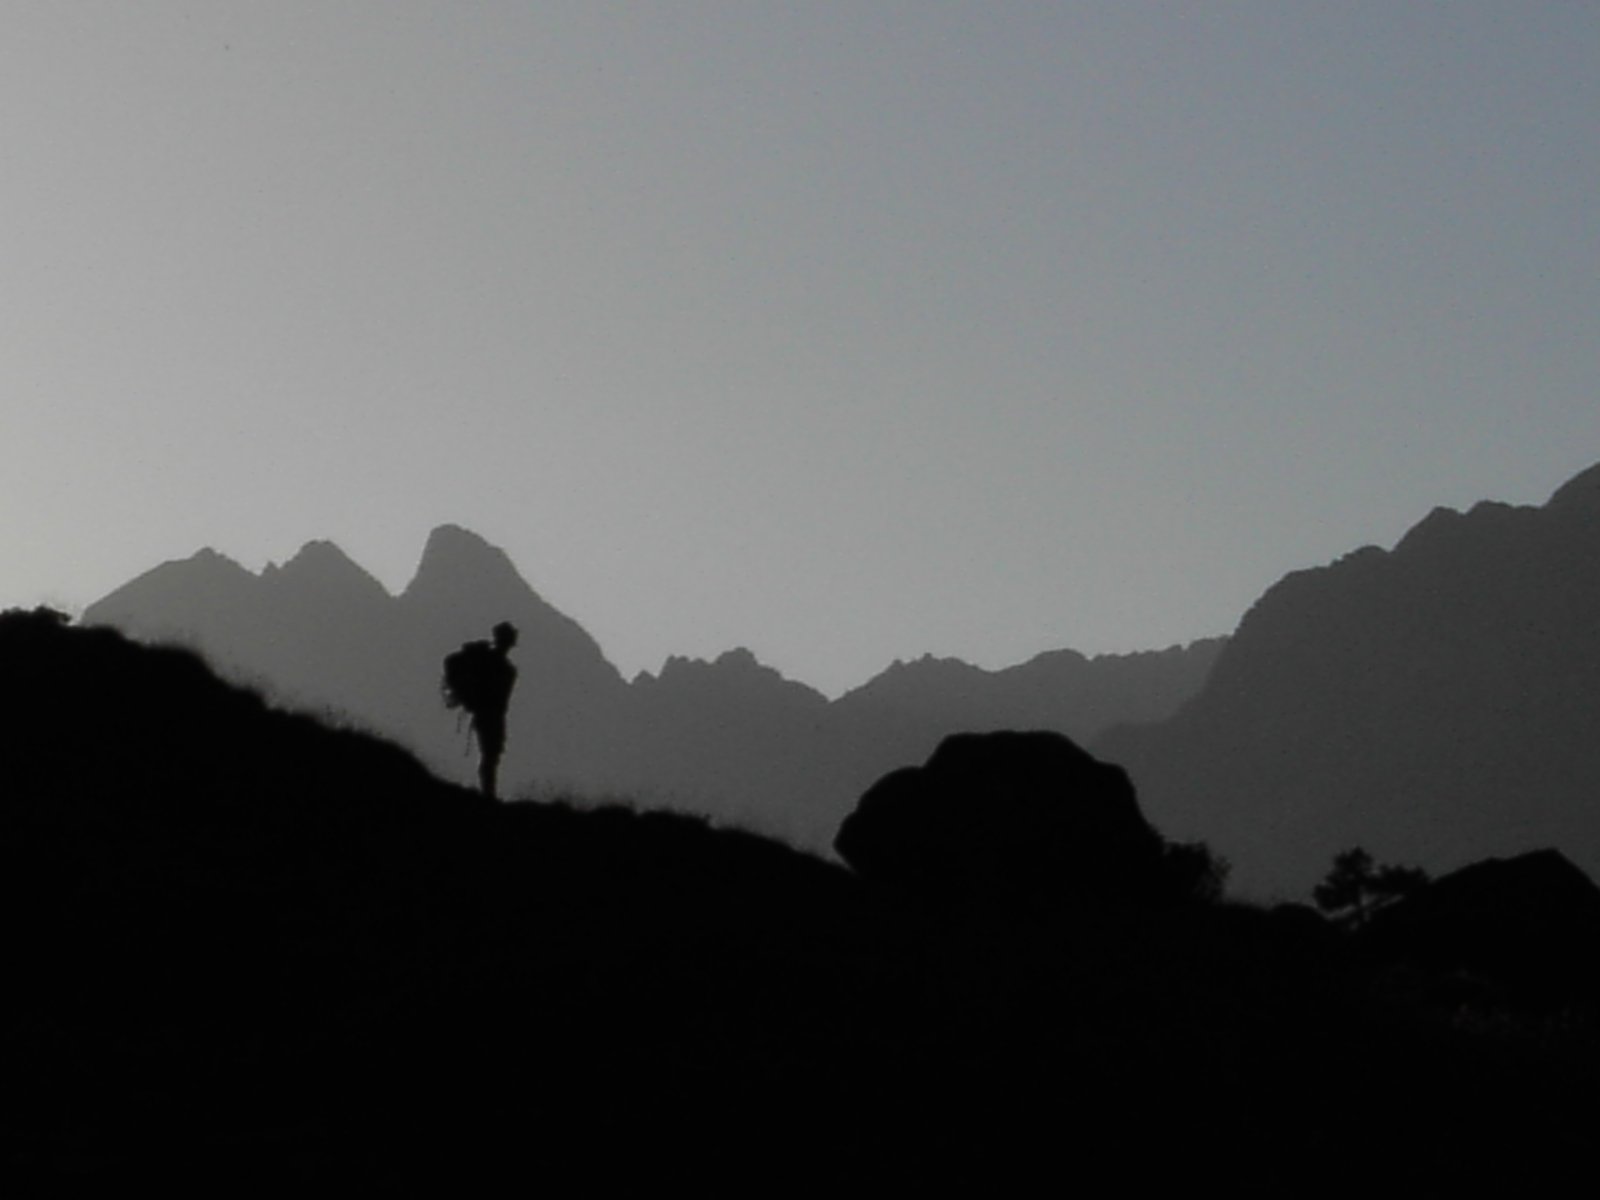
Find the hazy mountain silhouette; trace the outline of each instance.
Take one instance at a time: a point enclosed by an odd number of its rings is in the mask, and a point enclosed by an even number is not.
[[[402,620],[402,636],[411,637],[417,649],[416,688],[403,695],[415,721],[431,731],[429,746],[443,742],[448,752],[460,756],[456,719],[439,709],[438,684],[442,656],[468,639],[484,637],[495,623],[508,619],[520,632],[514,657],[521,674],[510,714],[508,750],[501,774],[509,793],[519,780],[538,778],[557,788],[596,778],[609,762],[608,745],[593,732],[619,722],[627,685],[581,626],[544,601],[523,579],[503,551],[464,529],[446,524],[430,533],[416,573],[395,603]]]
[[[840,697],[832,709],[839,726],[836,752],[842,769],[848,772],[841,789],[853,796],[894,766],[925,760],[947,735],[958,732],[983,733],[1010,730],[1054,730],[1084,744],[1119,722],[1154,721],[1171,714],[1199,691],[1226,640],[1214,637],[1158,651],[1088,657],[1071,650],[1049,651],[1017,666],[991,672],[955,659],[926,657],[910,662],[897,662],[864,685]]]
[[[519,627],[519,686],[512,706],[502,791],[513,796],[532,787],[634,795],[648,801],[715,815],[823,848],[859,793],[887,769],[924,758],[950,733],[1019,727],[1053,729],[1080,740],[1113,723],[1165,716],[1196,691],[1222,643],[1215,639],[1157,653],[1085,657],[1069,651],[1046,654],[1015,668],[991,672],[951,660],[899,664],[835,702],[734,650],[711,662],[676,658],[626,684],[580,625],[539,598],[502,551],[460,527],[442,526],[430,534],[415,576],[395,598],[330,543],[312,542],[286,564],[254,575],[211,550],[157,567],[88,607],[83,621],[199,648],[230,677],[262,686],[289,703],[337,712],[412,749],[443,777],[469,782],[473,763],[459,721],[438,703],[439,664],[445,654],[504,619]]]
[[[966,877],[960,903],[928,907],[904,890],[766,840],[677,815],[494,802],[432,778],[415,759],[383,741],[278,710],[217,678],[189,651],[150,648],[40,612],[0,614],[0,725],[8,739],[0,776],[0,915],[9,975],[0,999],[0,1151],[9,1180],[125,1182],[144,1173],[234,1191],[236,1185],[408,1187],[586,1177],[636,1188],[676,1178],[758,1190],[847,1178],[930,1188],[960,1180],[1011,1188],[1130,1170],[1167,1188],[1224,1182],[1244,1195],[1550,1188],[1588,1158],[1593,1115],[1572,1099],[1598,1066],[1593,1010],[1567,996],[1561,1023],[1461,1027],[1453,1014],[1387,985],[1397,972],[1327,926],[1199,900],[1128,910],[1111,922],[1096,905],[1025,906]],[[928,779],[980,825],[998,784],[1062,839],[1047,850],[1106,867],[1106,887],[1137,887],[1116,865],[1148,861],[1156,840],[1123,776],[1052,734],[953,740]],[[1437,971],[1399,964],[1428,991]],[[1040,847],[1012,837],[1024,870]]]
[[[642,673],[632,681],[630,720],[621,738],[632,775],[628,792],[678,807],[710,812],[806,845],[824,844],[848,802],[837,781],[836,726],[826,696],[758,662],[748,649],[729,651],[712,662],[676,657],[668,659],[658,674]]]
[[[1600,469],[1599,465],[1576,476],[1540,508],[1482,502],[1465,514],[1438,508],[1389,551],[1367,546],[1325,567],[1293,573],[1268,590],[1243,618],[1199,695],[1165,724],[1114,731],[1095,742],[1095,753],[1129,767],[1153,820],[1179,836],[1204,837],[1234,863],[1234,880],[1257,892],[1304,893],[1343,847],[1360,843],[1382,859],[1417,863],[1437,872],[1480,858],[1554,845],[1591,873],[1600,869],[1600,619]]]
[[[1484,502],[1464,515],[1439,508],[1388,552],[1368,546],[1329,566],[1286,576],[1246,613],[1235,636],[1152,653],[1091,658],[1060,650],[999,672],[932,657],[897,665],[833,702],[735,650],[710,663],[676,658],[626,684],[581,627],[537,597],[501,550],[454,526],[433,532],[413,582],[395,598],[329,543],[312,543],[286,565],[254,575],[212,551],[154,569],[88,609],[84,620],[196,645],[231,674],[310,708],[332,708],[411,747],[445,777],[468,781],[472,765],[464,733],[437,701],[438,662],[448,650],[507,618],[524,631],[503,787],[510,796],[534,786],[612,792],[715,815],[824,848],[858,795],[889,769],[926,759],[948,733],[1022,728],[1060,731],[1130,769],[1153,818],[1180,839],[1208,841],[1233,862],[1235,885],[1258,892],[1304,893],[1345,845],[1366,844],[1382,858],[1446,870],[1480,857],[1556,844],[1588,870],[1600,869],[1600,742],[1589,734],[1600,700],[1600,628],[1592,619],[1600,593],[1600,466],[1575,477],[1538,510]]]
[[[467,639],[486,636],[493,623],[508,619],[525,633],[515,655],[523,673],[512,715],[504,778],[512,783],[537,778],[555,787],[591,781],[608,759],[593,730],[621,726],[627,687],[587,633],[528,588],[503,552],[462,528],[443,525],[430,534],[414,577],[398,597],[391,595],[329,542],[311,542],[283,567],[268,566],[258,577],[210,550],[147,572],[85,610],[84,623],[110,625],[142,639],[171,641],[197,648],[231,677],[259,685],[285,701],[333,712],[406,745],[444,777],[468,782],[475,767],[458,715],[445,710],[438,695],[442,658]]]
[[[1226,639],[1218,637],[1156,651],[1088,657],[1070,649],[1045,652],[1018,666],[989,672],[956,659],[927,656],[910,662],[897,662],[864,685],[840,697],[839,710],[863,726],[886,722],[918,730],[918,738],[938,729],[940,738],[955,725],[975,733],[974,720],[990,724],[994,730],[1045,728],[1060,730],[1077,741],[1092,739],[1115,723],[1153,721],[1171,714],[1198,691]]]

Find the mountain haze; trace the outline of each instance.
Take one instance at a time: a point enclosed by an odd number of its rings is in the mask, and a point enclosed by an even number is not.
[[[558,788],[594,776],[600,749],[587,732],[597,725],[619,723],[627,687],[588,634],[531,590],[502,551],[460,527],[442,525],[429,536],[414,577],[395,597],[330,542],[311,542],[284,566],[269,566],[257,576],[211,550],[156,567],[85,610],[84,623],[112,626],[140,639],[178,642],[200,650],[230,677],[262,685],[282,703],[326,710],[392,738],[418,754],[441,776],[463,782],[472,777],[466,733],[439,698],[440,661],[465,639],[485,636],[496,621],[511,620],[524,634],[516,655],[523,672],[512,714],[513,732],[505,772],[507,779],[539,778]]]
[[[898,662],[867,683],[841,697],[835,707],[848,729],[895,747],[895,761],[921,761],[946,733],[1038,729],[1062,730],[1078,741],[1089,741],[1119,722],[1149,722],[1173,713],[1202,686],[1226,639],[1217,637],[1156,651],[1087,657],[1073,650],[1048,651],[1013,667],[991,672],[956,659],[927,656],[911,662]]]
[[[83,614],[86,625],[109,625],[139,639],[175,641],[201,650],[229,677],[263,686],[283,704],[331,711],[404,744],[445,779],[470,782],[474,765],[466,732],[438,698],[439,665],[445,654],[504,619],[519,626],[518,679],[502,782],[508,795],[532,790],[627,794],[642,802],[704,812],[823,848],[856,798],[887,769],[926,758],[948,733],[1018,727],[1052,729],[1082,741],[1114,723],[1166,716],[1199,687],[1222,642],[1214,639],[1157,653],[1088,657],[1062,650],[996,673],[950,659],[897,665],[836,702],[762,664],[746,649],[731,650],[711,662],[670,657],[660,670],[625,682],[581,625],[543,600],[501,550],[461,527],[444,524],[430,534],[413,580],[395,597],[329,542],[311,542],[287,563],[254,574],[212,550],[156,567],[95,603]]]
[[[1292,573],[1266,592],[1245,615],[1199,695],[1166,723],[1115,731],[1096,742],[1095,752],[1130,768],[1152,819],[1179,836],[1204,837],[1235,864],[1235,881],[1254,891],[1304,893],[1341,848],[1360,843],[1381,859],[1418,863],[1437,872],[1482,857],[1555,845],[1593,875],[1600,867],[1600,465],[1568,481],[1540,508],[1482,502],[1465,513],[1437,508],[1388,551],[1367,546],[1325,567]]]
[[[1463,513],[1437,508],[1389,550],[1366,546],[1327,566],[1289,574],[1252,605],[1233,635],[1157,652],[1089,657],[1061,649],[999,672],[934,657],[899,663],[835,701],[734,649],[709,662],[676,657],[625,682],[582,626],[543,601],[502,551],[458,526],[433,531],[411,584],[394,597],[331,543],[312,542],[286,564],[254,574],[210,549],[151,570],[90,608],[83,617],[146,639],[174,639],[199,648],[232,677],[267,686],[282,704],[336,711],[409,747],[443,778],[469,782],[474,764],[465,732],[437,700],[439,662],[449,650],[508,618],[523,631],[504,780],[509,794],[571,789],[698,811],[824,848],[858,796],[887,770],[926,758],[947,734],[1012,729],[1056,729],[1128,768],[1152,819],[1181,839],[1204,839],[1234,863],[1234,884],[1252,893],[1304,895],[1340,849],[1360,843],[1381,859],[1446,871],[1478,858],[1555,845],[1588,872],[1600,872],[1600,621],[1600,465],[1575,476],[1539,508],[1484,502]]]

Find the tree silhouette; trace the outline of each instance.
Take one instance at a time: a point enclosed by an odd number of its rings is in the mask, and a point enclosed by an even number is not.
[[[1227,859],[1217,854],[1203,841],[1183,843],[1167,843],[1163,855],[1163,865],[1167,884],[1176,899],[1214,903],[1222,898],[1231,866]]]
[[[1313,890],[1313,898],[1320,909],[1331,916],[1346,920],[1353,928],[1362,928],[1377,909],[1416,892],[1428,882],[1428,875],[1420,868],[1391,865],[1379,866],[1364,848],[1354,847],[1336,854],[1328,876]]]

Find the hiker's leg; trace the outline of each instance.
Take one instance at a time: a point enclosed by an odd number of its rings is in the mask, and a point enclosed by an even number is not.
[[[496,798],[497,775],[501,752],[499,748],[490,749],[486,746],[480,759],[479,772],[480,789],[485,796],[492,799]]]
[[[480,790],[488,797],[495,798],[497,794],[497,778],[499,765],[504,752],[506,737],[504,722],[490,717],[482,721],[478,727],[481,753],[479,769]]]

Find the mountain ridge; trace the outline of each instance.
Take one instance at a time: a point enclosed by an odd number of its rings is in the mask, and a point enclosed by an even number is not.
[[[924,760],[948,733],[1036,727],[1064,733],[1129,768],[1155,817],[1182,836],[1215,842],[1247,889],[1303,896],[1337,850],[1359,842],[1385,858],[1446,869],[1476,857],[1556,844],[1589,871],[1600,869],[1600,821],[1583,789],[1600,796],[1600,752],[1585,723],[1600,703],[1600,464],[1557,486],[1543,507],[1481,501],[1464,512],[1435,507],[1390,547],[1362,546],[1327,564],[1288,573],[1252,603],[1232,636],[1122,656],[1053,650],[997,672],[934,655],[892,665],[833,701],[737,648],[708,661],[676,656],[626,682],[581,625],[541,600],[503,551],[456,525],[431,533],[414,582],[396,598],[363,583],[356,604],[328,603],[313,588],[292,603],[265,598],[261,579],[214,550],[144,573],[84,614],[143,636],[177,637],[288,701],[335,708],[415,749],[443,778],[470,779],[469,746],[435,701],[439,657],[502,618],[524,626],[506,779],[513,794],[556,788],[627,794],[741,823],[819,849],[865,787],[896,764]],[[293,561],[347,578],[371,579],[330,544],[310,543]],[[278,582],[318,575],[283,567]]]
[[[1487,855],[1556,844],[1592,874],[1600,865],[1600,751],[1587,727],[1600,707],[1600,504],[1600,468],[1590,468],[1559,487],[1542,507],[1483,501],[1464,511],[1436,507],[1387,550],[1366,546],[1325,565],[1291,573],[1267,590],[1246,612],[1200,693],[1166,722],[1110,731],[1093,749],[1132,770],[1153,816],[1185,836],[1204,836],[1234,862],[1238,882],[1266,894],[1305,894],[1336,851],[1358,843],[1384,858],[1445,870]]]
[[[919,679],[911,688],[873,687],[888,671],[835,701],[763,663],[747,648],[731,649],[710,661],[670,655],[659,671],[625,680],[580,623],[544,601],[503,550],[462,526],[445,524],[431,530],[411,581],[393,596],[332,542],[310,541],[285,564],[252,573],[211,550],[153,569],[89,607],[84,622],[111,625],[139,638],[176,639],[205,652],[226,675],[264,685],[283,702],[332,709],[403,744],[444,778],[468,782],[472,765],[465,734],[437,701],[439,662],[446,653],[505,619],[519,626],[518,680],[503,778],[508,794],[555,790],[632,794],[745,824],[820,848],[862,790],[898,762],[921,760],[949,733],[1026,724],[1083,739],[1114,720],[1162,715],[1197,686],[1219,643],[1208,641],[1150,656],[1097,656],[1061,650],[997,672],[960,663],[956,681]],[[193,561],[220,582],[191,580]],[[1054,694],[1057,683],[1080,697],[1063,705]]]

